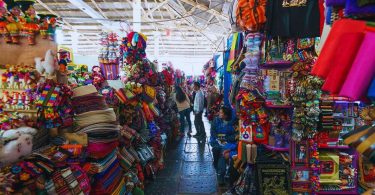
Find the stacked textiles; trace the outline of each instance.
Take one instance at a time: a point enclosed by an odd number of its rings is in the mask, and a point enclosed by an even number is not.
[[[92,175],[92,187],[91,194],[118,194],[117,192],[123,190],[123,170],[117,157],[119,142],[119,128],[114,110],[108,107],[105,101],[104,97],[100,96],[94,86],[90,85],[79,87],[73,90],[73,100],[72,100],[76,114],[75,118],[76,132],[86,133],[88,137],[88,145],[86,149],[88,160],[85,167]]]

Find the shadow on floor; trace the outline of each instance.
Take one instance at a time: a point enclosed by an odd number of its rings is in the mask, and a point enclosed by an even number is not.
[[[165,168],[158,173],[156,180],[146,186],[145,191],[145,195],[186,195],[193,194],[212,195],[219,194],[218,189],[215,170],[213,166],[213,162],[211,150],[208,143],[208,139],[199,141],[195,138],[190,138],[184,137],[167,148],[165,163]],[[210,125],[205,117],[204,120],[207,137],[209,134]],[[193,134],[197,133],[196,132],[193,126]],[[195,119],[192,115],[192,121]]]

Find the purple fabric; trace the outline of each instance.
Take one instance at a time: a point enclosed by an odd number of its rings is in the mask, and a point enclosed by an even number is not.
[[[326,6],[340,7],[344,7],[346,2],[346,0],[326,0]]]
[[[357,0],[346,0],[345,13],[348,15],[368,15],[375,14],[375,5],[368,5],[360,7],[357,3]]]

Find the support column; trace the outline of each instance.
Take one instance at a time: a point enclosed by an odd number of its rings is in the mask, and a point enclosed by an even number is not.
[[[161,33],[158,31],[154,31],[154,58],[158,60],[159,60],[160,54],[160,39]]]
[[[71,32],[72,43],[72,47],[73,53],[78,53],[78,43],[79,35],[77,31],[75,30]]]
[[[140,32],[141,30],[141,13],[142,9],[141,0],[133,0],[133,31]]]

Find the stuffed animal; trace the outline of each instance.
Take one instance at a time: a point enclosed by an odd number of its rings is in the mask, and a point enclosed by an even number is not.
[[[36,67],[37,71],[41,74],[46,73],[48,78],[49,75],[50,76],[54,75],[54,74],[58,68],[55,58],[55,56],[52,50],[48,50],[45,55],[44,61],[39,57],[35,58]]]
[[[0,163],[5,163],[3,164],[11,163],[15,162],[21,158],[21,157],[29,155],[32,151],[32,145],[33,147],[32,140],[32,135],[28,134],[22,134],[15,140],[13,140],[4,145],[0,145]]]
[[[36,134],[37,132],[37,130],[33,128],[25,126],[26,127],[20,127],[16,129],[12,129],[4,131],[4,132],[1,137],[3,140],[4,141],[18,139],[21,135],[26,134],[32,135],[32,136]]]

